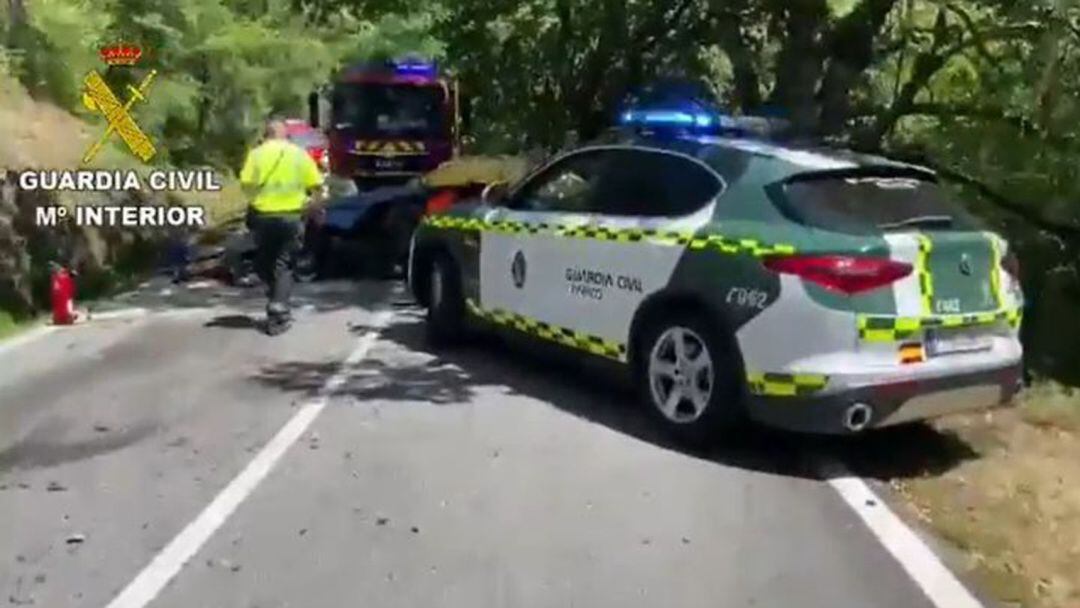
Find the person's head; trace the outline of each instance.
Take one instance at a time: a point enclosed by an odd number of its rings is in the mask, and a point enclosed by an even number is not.
[[[286,129],[284,120],[276,117],[270,117],[267,121],[264,128],[264,138],[268,140],[273,139],[282,139],[286,138]]]

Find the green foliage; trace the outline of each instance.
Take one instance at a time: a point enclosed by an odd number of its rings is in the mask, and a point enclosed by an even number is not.
[[[360,61],[386,59],[408,53],[415,53],[435,59],[443,59],[445,55],[445,48],[443,43],[432,35],[432,30],[438,20],[435,13],[420,13],[407,15],[392,14],[384,15],[373,21],[363,21],[344,15],[342,25],[338,26],[332,38],[332,47],[336,56],[345,64]]]
[[[0,309],[0,340],[1,340],[17,333],[26,326],[26,322],[24,321],[17,320],[13,315],[6,311]]]
[[[9,42],[0,56],[0,69],[16,72],[31,91],[70,110],[85,113],[80,104],[83,75],[90,69],[106,70],[96,55],[102,45],[120,41],[139,44],[145,51],[139,66],[157,69],[150,93],[151,102],[135,107],[141,125],[164,147],[154,162],[179,165],[212,164],[235,170],[265,117],[271,113],[305,116],[307,93],[324,82],[343,62],[415,52],[441,58],[443,45],[431,35],[437,12],[409,15],[386,14],[372,21],[345,12],[323,25],[313,26],[285,0],[39,0],[27,4],[28,20],[11,28]],[[122,68],[111,68],[107,78],[118,84],[134,84],[134,77]]]
[[[67,109],[74,109],[80,98],[82,75],[97,62],[96,49],[108,24],[108,16],[93,7],[93,2],[78,0],[39,0],[34,6],[27,23],[11,32],[11,39],[20,59],[18,67],[23,81],[33,94],[50,99]]]

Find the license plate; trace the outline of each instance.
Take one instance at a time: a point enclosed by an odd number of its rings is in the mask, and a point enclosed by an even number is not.
[[[992,349],[992,336],[973,334],[969,332],[953,331],[928,330],[926,338],[927,355],[932,357],[952,354],[977,352]]]
[[[375,159],[374,164],[376,169],[385,170],[395,170],[400,169],[404,166],[402,160],[390,159]]]

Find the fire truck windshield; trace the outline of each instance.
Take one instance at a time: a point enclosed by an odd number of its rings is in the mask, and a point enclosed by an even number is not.
[[[349,130],[361,136],[420,138],[438,137],[444,134],[444,93],[442,88],[436,85],[425,86],[357,83],[349,83],[336,86],[332,104],[334,128]]]

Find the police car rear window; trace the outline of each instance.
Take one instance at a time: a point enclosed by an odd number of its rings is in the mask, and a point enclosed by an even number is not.
[[[770,188],[770,195],[788,217],[806,225],[836,231],[857,234],[924,229],[947,230],[965,230],[980,229],[979,224],[954,198],[946,187],[915,174],[885,173],[878,175],[860,172],[849,174],[834,174],[802,176]]]

